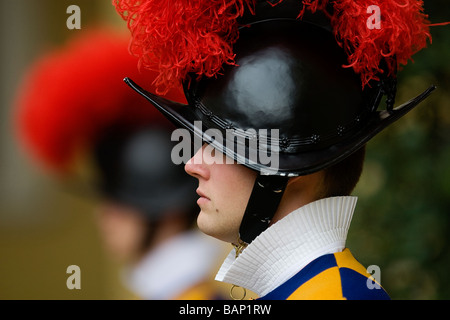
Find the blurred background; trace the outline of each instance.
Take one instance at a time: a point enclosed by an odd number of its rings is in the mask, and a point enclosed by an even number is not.
[[[31,162],[15,139],[12,118],[12,102],[24,73],[36,58],[47,51],[64,44],[69,38],[104,23],[122,31],[127,27],[115,12],[110,0],[0,0],[0,292],[0,299],[125,299],[133,297],[122,285],[117,275],[119,266],[104,253],[94,219],[95,201],[74,195]],[[439,89],[428,99],[404,118],[369,142],[363,177],[355,192],[359,198],[354,220],[349,233],[348,246],[364,265],[379,265],[381,272],[381,282],[393,299],[450,299],[450,289],[450,156],[450,26],[432,27],[433,44],[414,56],[414,62],[405,67],[400,74],[396,106],[403,103],[435,83]],[[450,8],[447,0],[425,0],[425,9],[432,23],[450,21]],[[68,290],[66,268],[71,265],[78,265],[81,270],[81,290]],[[71,4],[81,8],[81,30],[69,30],[65,24],[70,15],[66,11]]]
[[[367,157],[362,179],[354,192],[359,198],[353,222],[349,233],[348,246],[364,265],[379,265],[381,272],[381,282],[393,299],[450,299],[450,223],[450,25],[431,27],[432,45],[413,56],[414,63],[409,63],[399,74],[398,83],[397,106],[420,93],[431,84],[437,85],[436,92],[406,116],[369,142],[367,148]],[[447,1],[437,0],[424,0],[424,7],[431,23],[450,21],[450,8]]]
[[[127,28],[119,18],[109,0],[87,0],[83,1],[51,0],[36,1],[32,0],[0,0],[0,47],[0,100],[0,246],[0,299],[104,299],[127,298],[130,293],[123,286],[118,276],[119,268],[115,261],[111,261],[103,249],[95,222],[95,200],[76,195],[62,186],[51,176],[39,169],[15,138],[12,103],[25,72],[38,57],[47,52],[63,45],[72,37],[103,24],[121,29]],[[81,272],[81,290],[69,290],[66,285],[66,280],[70,275],[66,271],[69,265],[79,265]],[[68,30],[66,22],[71,15],[65,12],[70,5],[77,5],[81,10],[81,29]]]

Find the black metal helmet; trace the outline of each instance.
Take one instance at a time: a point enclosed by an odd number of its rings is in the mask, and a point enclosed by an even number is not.
[[[267,227],[281,199],[288,177],[309,174],[328,167],[344,159],[366,144],[372,137],[407,113],[424,99],[434,90],[434,86],[399,107],[394,108],[396,86],[395,77],[387,76],[388,72],[379,75],[379,81],[374,81],[363,87],[360,77],[350,68],[343,68],[347,61],[345,52],[338,44],[329,26],[324,25],[319,13],[296,20],[300,1],[284,1],[274,8],[265,1],[257,4],[256,15],[250,14],[242,17],[239,38],[233,46],[236,65],[224,65],[222,74],[215,77],[200,77],[193,75],[185,81],[185,93],[188,105],[173,102],[146,91],[129,79],[125,80],[130,86],[142,95],[174,123],[191,131],[239,163],[260,172],[248,204],[241,227],[241,239],[248,243]],[[267,163],[260,155],[261,150],[277,157],[276,166]],[[219,130],[224,138],[221,142],[206,132],[211,129]],[[386,109],[378,110],[380,103],[385,96]],[[202,128],[196,128],[195,121],[201,121]],[[272,129],[278,129],[274,135]]]

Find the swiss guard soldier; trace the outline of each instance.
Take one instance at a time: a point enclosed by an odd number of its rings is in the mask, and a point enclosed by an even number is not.
[[[358,181],[362,170],[366,143],[378,133],[413,109],[434,90],[434,85],[402,105],[395,107],[396,75],[401,65],[406,64],[413,54],[425,47],[431,37],[421,1],[409,1],[405,4],[392,1],[337,0],[217,1],[169,1],[165,7],[158,1],[115,0],[116,9],[127,22],[133,38],[130,45],[131,52],[139,57],[142,66],[161,73],[154,83],[158,88],[154,93],[144,89],[129,77],[124,80],[175,124],[203,140],[204,144],[186,164],[185,170],[199,181],[198,189],[200,213],[196,223],[204,233],[235,245],[219,271],[215,279],[232,284],[232,295],[237,296],[237,287],[249,289],[263,299],[390,299],[385,290],[375,282],[346,246],[346,239],[357,198],[350,195]],[[159,95],[182,81],[188,104],[171,101]]]
[[[222,252],[221,243],[196,230],[195,221],[197,214],[195,187],[196,180],[185,173],[183,166],[176,165],[171,161],[170,152],[174,144],[171,140],[171,133],[175,127],[158,112],[147,107],[145,100],[123,85],[122,78],[128,73],[141,80],[155,78],[156,72],[139,72],[136,65],[137,60],[128,53],[129,35],[105,29],[87,31],[80,36],[70,40],[66,46],[40,58],[28,72],[20,89],[16,107],[17,131],[20,140],[34,160],[46,168],[77,195],[93,197],[97,202],[97,218],[102,243],[112,259],[124,267],[122,279],[134,298],[143,299],[222,299],[222,294],[212,276]],[[179,102],[185,101],[181,88],[175,88],[167,92],[166,97]]]

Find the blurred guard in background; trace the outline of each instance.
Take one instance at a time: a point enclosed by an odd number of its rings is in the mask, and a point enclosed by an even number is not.
[[[170,159],[172,125],[154,109],[147,106],[144,99],[135,95],[122,81],[125,75],[133,74],[137,78],[150,80],[157,75],[147,71],[138,72],[135,60],[128,52],[128,38],[108,30],[96,30],[73,40],[60,50],[47,54],[33,65],[19,90],[16,107],[17,131],[18,137],[31,156],[48,170],[69,185],[73,179],[78,182],[72,185],[82,186],[81,191],[89,196],[93,192],[101,194],[98,216],[99,228],[104,245],[114,258],[126,266],[123,279],[130,290],[141,299],[213,299],[220,298],[217,288],[213,286],[212,271],[221,251],[218,243],[193,228],[197,213],[195,187],[196,181],[184,172],[183,166],[176,166]],[[166,94],[168,98],[180,102],[184,100],[181,90],[174,89]],[[95,174],[95,183],[78,184],[88,172],[90,182]]]

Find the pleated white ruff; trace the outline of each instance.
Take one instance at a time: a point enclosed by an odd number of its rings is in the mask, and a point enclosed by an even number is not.
[[[331,197],[312,202],[294,211],[271,226],[261,234],[236,258],[234,248],[229,254],[222,265],[216,276],[216,280],[229,283],[246,288],[261,296],[265,295],[282,284],[293,276],[309,263],[322,255],[339,252],[344,249],[348,231],[358,197]]]

